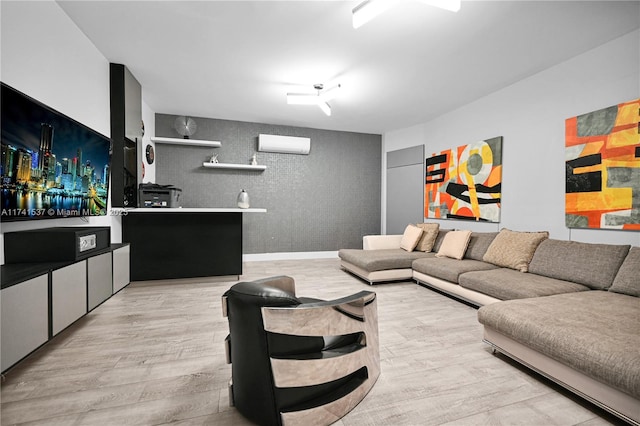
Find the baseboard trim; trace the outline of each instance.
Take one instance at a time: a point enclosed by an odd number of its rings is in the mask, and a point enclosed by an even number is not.
[[[286,252],[270,253],[248,254],[243,254],[243,262],[252,261],[263,261],[286,260],[318,259],[333,258],[338,258],[338,251],[319,251],[317,252]]]

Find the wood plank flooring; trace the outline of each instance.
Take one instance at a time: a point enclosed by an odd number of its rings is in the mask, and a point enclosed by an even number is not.
[[[225,362],[223,341],[228,332],[226,319],[222,317],[220,297],[235,281],[184,280],[147,283],[133,283],[60,334],[6,374],[1,386],[0,424],[57,425],[156,425],[171,423],[178,425],[250,425],[235,409],[228,406],[227,384],[232,370]],[[371,425],[596,425],[621,424],[615,418],[502,357],[493,355],[488,347],[481,342],[481,327],[477,321],[475,309],[411,282],[384,284],[371,287],[340,269],[338,259],[245,262],[242,281],[283,274],[295,277],[298,294],[327,299],[342,297],[364,289],[374,290],[378,296],[381,366],[381,377],[365,400],[336,424],[340,426]]]

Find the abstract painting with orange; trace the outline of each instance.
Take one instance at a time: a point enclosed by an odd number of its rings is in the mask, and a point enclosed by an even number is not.
[[[424,218],[459,219],[492,222],[500,222],[502,166],[502,136],[443,151],[426,159],[425,186],[425,201]]]
[[[640,230],[640,99],[631,101],[567,119],[566,124],[566,195],[565,200],[566,226],[570,228],[600,228],[630,230]]]

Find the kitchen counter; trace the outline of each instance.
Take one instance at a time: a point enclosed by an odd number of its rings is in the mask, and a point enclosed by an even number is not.
[[[242,215],[246,213],[266,213],[266,209],[216,208],[137,208],[133,209],[121,209],[123,241],[131,244],[131,281],[138,281],[219,276],[234,276],[239,277],[242,273],[243,238]]]

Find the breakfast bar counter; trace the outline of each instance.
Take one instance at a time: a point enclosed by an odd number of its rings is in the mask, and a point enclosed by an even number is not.
[[[121,209],[123,242],[131,243],[131,281],[137,281],[218,276],[238,276],[242,274],[242,215],[249,213],[265,213],[267,209],[251,208],[246,209],[234,208],[138,208],[134,209]]]

